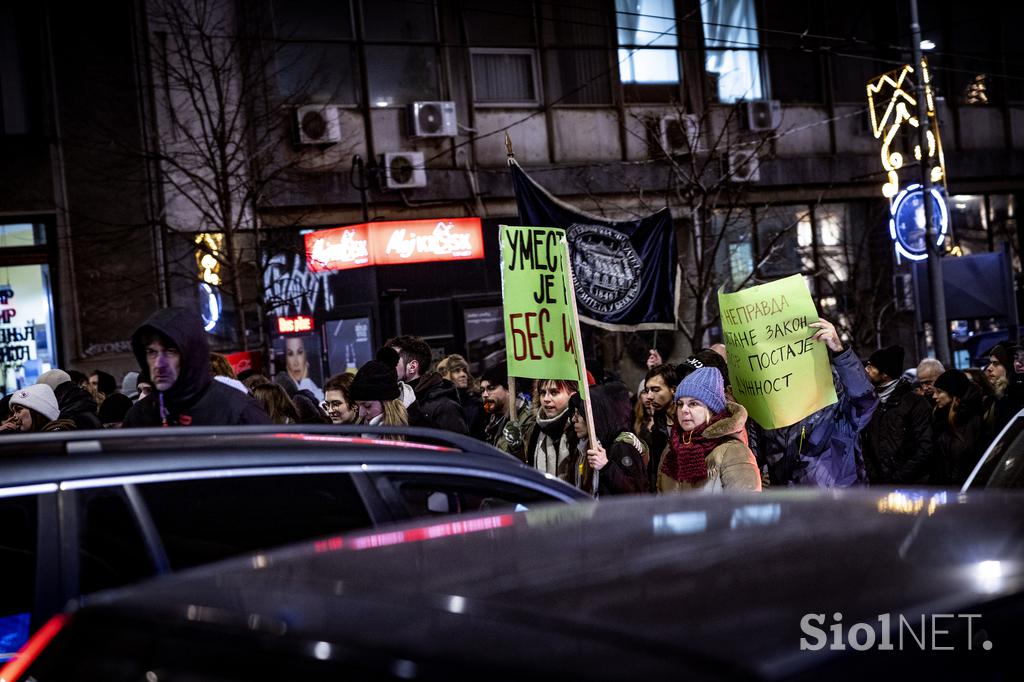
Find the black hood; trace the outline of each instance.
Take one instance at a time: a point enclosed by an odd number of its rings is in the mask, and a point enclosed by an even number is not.
[[[210,373],[209,343],[202,319],[196,312],[180,308],[166,308],[157,311],[135,331],[132,337],[132,348],[142,370],[140,376],[149,376],[145,350],[142,339],[147,330],[155,330],[168,338],[177,346],[181,353],[181,364],[178,378],[169,390],[163,392],[165,400],[173,404],[186,403],[200,394],[209,386],[212,380]]]

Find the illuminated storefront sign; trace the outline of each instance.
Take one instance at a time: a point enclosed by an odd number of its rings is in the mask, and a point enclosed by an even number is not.
[[[305,235],[305,246],[309,268],[314,272],[329,270],[342,270],[373,265],[458,261],[484,258],[481,222],[479,218],[423,220],[367,223],[318,231]]]
[[[314,328],[314,323],[312,317],[308,316],[301,315],[293,317],[278,317],[278,332],[284,334],[313,332]]]
[[[914,68],[908,64],[897,70],[877,77],[867,84],[867,97],[873,137],[882,141],[881,162],[887,176],[882,188],[883,196],[891,200],[901,192],[900,172],[906,165],[903,152],[898,149],[902,132],[913,132],[912,152],[915,159],[921,162],[923,153],[918,143],[916,130],[919,126],[913,80]],[[927,160],[931,181],[935,183],[944,183],[946,174],[933,94],[926,60],[921,60],[921,72],[924,82],[929,125],[927,136]]]

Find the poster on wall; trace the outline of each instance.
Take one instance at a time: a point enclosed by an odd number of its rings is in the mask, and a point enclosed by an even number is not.
[[[345,371],[354,372],[364,364],[374,358],[374,347],[369,317],[354,318],[326,321],[323,326],[328,358],[328,365],[331,376]]]
[[[284,371],[294,380],[300,389],[310,390],[319,400],[323,399],[322,387],[324,378],[319,335],[289,335],[276,337],[273,342],[274,366],[276,372]]]

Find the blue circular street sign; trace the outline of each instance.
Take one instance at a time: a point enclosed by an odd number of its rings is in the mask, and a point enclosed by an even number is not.
[[[907,187],[894,198],[890,207],[890,234],[898,253],[908,259],[918,261],[927,258],[925,205],[924,200],[924,192],[920,185],[916,184]],[[930,192],[932,201],[933,213],[936,219],[936,246],[942,246],[948,233],[949,215],[945,200],[939,189],[933,187]]]

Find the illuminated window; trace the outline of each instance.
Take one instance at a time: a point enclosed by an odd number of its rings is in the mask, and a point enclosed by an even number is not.
[[[702,10],[706,52],[706,70],[716,78],[718,101],[728,103],[743,100],[761,99],[764,95],[760,65],[757,20],[753,0],[709,0],[702,4]]]
[[[674,84],[680,81],[679,61],[676,49],[678,42],[673,0],[616,0],[616,15],[619,47],[618,54],[620,77],[623,84]]]

